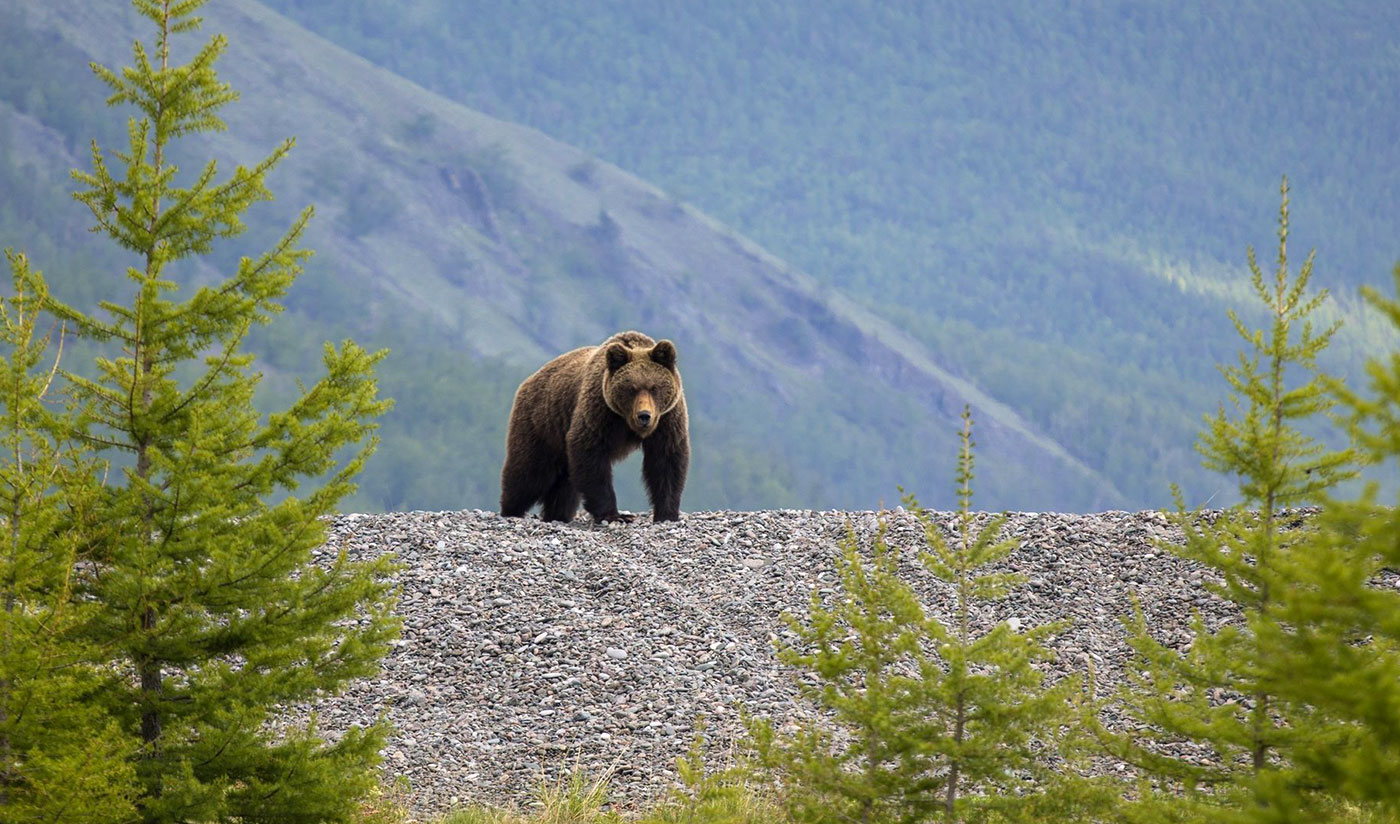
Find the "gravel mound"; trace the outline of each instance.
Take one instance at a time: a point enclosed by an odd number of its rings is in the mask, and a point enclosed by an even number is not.
[[[741,730],[739,708],[780,721],[812,715],[796,698],[795,675],[777,663],[772,642],[788,631],[778,617],[785,610],[803,614],[814,589],[828,596],[836,578],[832,561],[849,526],[867,546],[881,516],[873,512],[780,511],[688,513],[680,523],[654,524],[642,516],[633,524],[547,523],[477,511],[342,516],[333,521],[324,553],[344,549],[354,558],[394,552],[401,564],[403,636],[385,662],[383,673],[318,708],[326,731],[370,722],[385,710],[397,729],[385,752],[387,774],[409,779],[408,804],[420,814],[442,812],[469,801],[525,806],[539,785],[578,768],[592,776],[613,773],[613,799],[628,805],[661,795],[675,781],[674,759],[685,752],[702,717],[714,752],[722,752]],[[1193,609],[1213,625],[1229,619],[1230,609],[1203,590],[1204,571],[1161,550],[1159,541],[1180,541],[1180,533],[1158,512],[1096,514],[1013,513],[1003,533],[1021,545],[999,568],[1022,573],[1029,581],[1004,600],[978,608],[978,628],[1015,617],[1025,627],[1068,617],[1073,625],[1056,639],[1054,673],[1085,672],[1091,661],[1102,691],[1113,689],[1129,653],[1120,619],[1138,601],[1160,640],[1177,647],[1189,644]],[[911,550],[922,546],[922,534],[910,513],[885,512],[890,543]],[[951,590],[911,566],[912,577],[934,614],[950,616]],[[951,527],[954,516],[940,513],[936,518]]]

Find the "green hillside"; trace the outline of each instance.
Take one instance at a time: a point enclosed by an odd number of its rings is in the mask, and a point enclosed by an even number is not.
[[[297,376],[313,372],[322,341],[352,335],[367,345],[394,349],[382,370],[384,388],[399,404],[383,422],[383,446],[365,474],[356,507],[375,509],[495,507],[506,412],[515,385],[551,355],[631,327],[678,341],[697,445],[684,508],[853,507],[896,498],[896,485],[935,489],[949,472],[947,461],[958,411],[969,401],[983,412],[987,465],[1000,469],[987,492],[1010,507],[1101,508],[1127,502],[1114,484],[1009,408],[945,368],[927,347],[843,296],[830,292],[741,236],[645,182],[545,135],[457,106],[311,35],[251,0],[227,0],[209,9],[207,28],[227,33],[232,44],[220,71],[245,98],[228,112],[229,131],[190,148],[191,161],[212,154],[226,163],[256,158],[289,134],[299,146],[270,183],[278,199],[251,217],[250,246],[270,238],[306,202],[318,207],[306,242],[319,253],[290,296],[286,315],[255,340],[269,395],[289,392]],[[6,168],[0,243],[27,249],[65,298],[82,306],[125,282],[122,256],[89,244],[83,210],[68,199],[67,169],[86,164],[84,145],[93,133],[111,146],[122,125],[101,107],[101,86],[82,69],[88,58],[111,64],[126,60],[135,19],[122,3],[0,1],[0,20],[19,35],[5,57],[3,164]],[[234,241],[179,277],[193,286],[232,265],[247,246]],[[623,507],[644,509],[635,463],[620,469]],[[70,365],[92,353],[68,351]]]
[[[979,408],[987,507],[1091,510],[1164,504],[1172,480],[1203,501],[1222,485],[1199,470],[1190,440],[1220,391],[1213,364],[1234,348],[1223,307],[1239,303],[1245,243],[1271,249],[1279,174],[1293,178],[1296,243],[1319,246],[1318,280],[1346,293],[1389,270],[1398,220],[1384,199],[1396,186],[1395,93],[1394,12],[1342,6],[1270,16],[1249,3],[1230,15],[1143,13],[1125,7],[1052,15],[1031,4],[941,5],[922,14],[875,4],[841,13],[794,4],[472,4],[221,0],[210,5],[207,28],[231,37],[222,74],[244,93],[225,134],[198,149],[231,161],[254,159],[291,134],[299,145],[271,185],[279,199],[253,218],[252,235],[266,238],[307,202],[318,206],[308,244],[318,252],[281,319],[255,342],[273,395],[313,369],[322,340],[348,337],[394,350],[381,371],[385,392],[398,400],[355,505],[367,509],[494,507],[506,416],[514,386],[550,355],[631,327],[678,341],[697,451],[684,508],[866,507],[895,500],[899,483],[939,506],[962,402]],[[79,305],[121,282],[121,257],[90,244],[84,210],[68,198],[67,169],[85,165],[88,138],[119,146],[124,115],[108,111],[85,62],[124,63],[135,30],[122,2],[0,0],[8,48],[0,53],[0,244],[22,248]],[[1354,321],[1336,364],[1345,369],[1369,343],[1367,326]],[[620,469],[624,507],[645,507],[632,465]],[[210,265],[227,267],[246,246],[222,247]]]
[[[1136,503],[1161,503],[1170,478],[1195,486],[1195,455],[1185,448],[1219,391],[1213,364],[1235,348],[1222,307],[1242,303],[1245,245],[1272,248],[1278,181],[1286,173],[1294,186],[1295,247],[1319,249],[1317,282],[1334,290],[1354,322],[1334,364],[1344,370],[1372,341],[1355,313],[1357,284],[1382,281],[1400,252],[1400,139],[1400,5],[1369,2],[1107,3],[1061,5],[1015,0],[908,3],[817,4],[785,0],[637,4],[560,0],[523,4],[463,4],[430,0],[391,5],[359,0],[268,0],[268,5],[384,66],[482,111],[526,123],[628,169],[705,210],[916,336],[947,366],[1004,400],[1089,464],[1104,470]]]

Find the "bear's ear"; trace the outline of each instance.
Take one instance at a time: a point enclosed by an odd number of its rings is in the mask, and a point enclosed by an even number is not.
[[[607,366],[608,371],[615,371],[625,365],[630,361],[630,355],[626,347],[619,343],[614,343],[608,347],[606,352]]]
[[[650,354],[651,359],[657,363],[668,369],[674,369],[676,364],[677,354],[674,344],[668,340],[662,340],[653,347]]]

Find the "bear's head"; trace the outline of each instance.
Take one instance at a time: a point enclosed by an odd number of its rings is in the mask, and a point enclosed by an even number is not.
[[[645,438],[655,431],[662,417],[676,406],[681,396],[681,382],[676,366],[676,348],[670,340],[662,340],[651,346],[634,348],[619,342],[608,343],[605,351],[606,367],[603,382],[604,400],[610,409],[625,420],[629,428],[640,437]]]

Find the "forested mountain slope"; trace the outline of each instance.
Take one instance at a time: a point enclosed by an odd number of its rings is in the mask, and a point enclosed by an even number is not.
[[[186,174],[211,154],[226,164],[255,162],[290,134],[299,146],[269,182],[278,199],[254,216],[248,238],[226,243],[202,266],[174,273],[185,282],[197,284],[273,239],[306,202],[319,209],[306,243],[319,252],[290,297],[288,314],[255,339],[270,395],[284,394],[316,369],[322,340],[352,336],[368,345],[394,348],[381,370],[384,389],[399,405],[383,422],[383,446],[365,474],[357,509],[492,507],[496,494],[506,414],[514,386],[548,356],[628,327],[677,340],[692,414],[695,455],[685,509],[866,506],[895,499],[899,483],[936,502],[951,470],[956,415],[967,401],[979,410],[984,501],[991,507],[1097,509],[1135,503],[1113,480],[948,366],[962,362],[955,351],[940,351],[646,182],[549,137],[454,104],[314,36],[252,0],[224,0],[210,5],[205,29],[227,34],[232,45],[219,71],[244,97],[225,114],[230,130],[188,150]],[[86,69],[88,59],[117,66],[128,60],[136,19],[123,2],[0,0],[7,49],[0,53],[0,245],[25,249],[66,299],[85,306],[126,285],[123,254],[95,244],[84,231],[91,218],[69,197],[68,168],[88,166],[87,140],[96,135],[109,150],[124,148],[124,114],[103,109],[104,88]],[[645,506],[632,481],[623,507]],[[69,350],[69,365],[88,353]]]
[[[1080,459],[1107,475],[1135,504],[1162,504],[1170,481],[1180,481],[1194,501],[1216,492],[1189,447],[1203,412],[1214,408],[1222,385],[1213,367],[1237,348],[1223,310],[1247,305],[1245,244],[1272,260],[1279,179],[1291,178],[1295,262],[1311,247],[1319,249],[1315,284],[1332,288],[1349,323],[1329,364],[1342,373],[1354,369],[1359,352],[1388,343],[1356,313],[1355,287],[1384,282],[1400,251],[1400,49],[1400,4],[1354,0],[1316,3],[1220,2],[1048,4],[1025,0],[834,4],[785,0],[637,3],[553,0],[522,4],[464,4],[441,0],[266,0],[308,27],[424,85],[491,114],[531,125],[639,175],[717,217],[925,344],[942,365],[1002,399]]]

